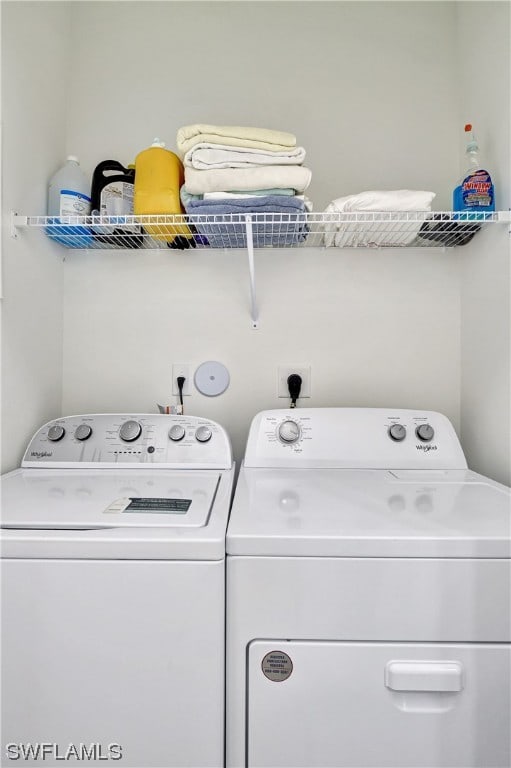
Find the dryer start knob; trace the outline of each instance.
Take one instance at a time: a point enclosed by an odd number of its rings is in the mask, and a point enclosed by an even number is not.
[[[280,440],[287,444],[291,444],[297,442],[300,437],[300,428],[298,424],[294,421],[289,419],[281,423],[278,429],[278,436]]]
[[[419,425],[416,429],[416,435],[420,440],[424,442],[428,442],[432,440],[434,436],[434,430],[432,426],[428,423]]]
[[[58,442],[64,437],[65,433],[65,428],[60,425],[54,425],[49,428],[47,436],[50,441],[54,442]]]
[[[126,442],[131,442],[135,440],[141,435],[142,429],[140,423],[134,420],[129,420],[122,424],[119,433],[119,435],[122,440]]]

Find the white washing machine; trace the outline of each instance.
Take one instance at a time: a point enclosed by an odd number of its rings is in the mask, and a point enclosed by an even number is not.
[[[112,762],[135,768],[216,768],[224,764],[225,535],[233,487],[233,464],[229,437],[219,425],[206,419],[189,416],[123,414],[74,416],[55,420],[38,431],[28,446],[21,468],[3,476],[1,541],[2,611],[2,766],[17,760],[25,765],[59,766],[80,760],[94,766]]]
[[[376,768],[503,768],[510,765],[510,581],[510,489],[470,471],[451,423],[439,413],[394,409],[327,409],[269,410],[258,415],[252,423],[227,533],[227,765],[231,768],[371,767]]]

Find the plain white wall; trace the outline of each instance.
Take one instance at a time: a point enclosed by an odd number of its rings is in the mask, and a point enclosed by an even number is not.
[[[452,2],[312,2],[91,2],[74,4],[73,86],[70,95],[68,151],[79,153],[90,173],[100,160],[115,158],[127,164],[158,135],[172,150],[179,126],[200,122],[264,126],[293,132],[307,151],[306,164],[314,171],[309,196],[320,211],[335,197],[367,189],[419,188],[437,192],[436,209],[449,208],[453,183],[458,171],[455,64],[453,44],[455,12]]]
[[[458,168],[458,131],[454,72],[454,8],[445,3],[136,3],[79,3],[74,10],[74,63],[67,150],[79,154],[89,171],[102,159],[115,158],[127,163],[157,135],[173,147],[178,126],[196,122],[258,125],[293,131],[305,148],[314,179],[309,193],[319,211],[334,197],[371,188],[426,188],[437,192],[436,209],[448,207]],[[457,251],[304,251],[257,251],[256,266],[261,328],[250,330],[246,257],[243,252],[130,252],[68,253],[65,269],[63,412],[95,410],[154,410],[156,401],[170,400],[172,362],[189,363],[193,371],[203,360],[218,359],[230,368],[231,386],[220,398],[208,399],[194,391],[186,403],[189,412],[207,415],[227,426],[240,460],[250,420],[258,410],[288,405],[275,397],[278,364],[312,366],[312,398],[303,405],[387,405],[438,409],[459,425],[460,342]]]
[[[474,468],[507,484],[511,484],[510,419],[511,377],[510,296],[511,288],[509,227],[491,227],[476,237],[464,251],[461,262],[461,361],[461,436],[469,464]],[[472,122],[481,146],[482,157],[494,181],[497,206],[498,210],[508,210],[511,204],[510,181],[511,174],[510,141],[511,132],[510,105],[511,84],[510,79],[510,5],[506,2],[463,3],[457,5],[460,108],[460,130],[464,122]],[[477,49],[482,55],[472,55]]]
[[[505,481],[508,462],[509,308],[508,237],[502,227],[480,234],[469,247],[452,251],[266,251],[256,253],[261,330],[249,328],[247,272],[244,253],[68,252],[65,268],[66,299],[62,318],[62,259],[66,252],[32,231],[10,240],[8,212],[44,213],[47,180],[69,151],[77,152],[89,173],[100,160],[112,157],[127,163],[158,134],[172,147],[178,126],[199,121],[263,125],[293,131],[307,150],[314,178],[309,193],[319,211],[334,197],[372,187],[422,187],[436,191],[435,209],[450,208],[451,191],[460,169],[461,124],[473,120],[497,183],[499,209],[508,207],[509,193],[502,170],[509,162],[507,3],[329,2],[278,3],[2,2],[3,232],[3,469],[15,466],[30,434],[44,419],[77,410],[153,409],[155,400],[169,399],[172,362],[189,362],[193,369],[205,359],[218,358],[231,369],[232,385],[223,397],[208,400],[195,392],[186,402],[190,412],[207,414],[228,426],[239,459],[251,416],[259,409],[285,404],[275,396],[277,364],[312,365],[312,397],[305,405],[408,405],[442,410],[459,426],[461,391],[463,440],[472,467]],[[466,56],[470,41],[486,39],[484,58]]]
[[[63,271],[62,256],[40,232],[22,230],[15,241],[10,235],[10,210],[25,214],[46,213],[46,181],[62,162],[65,146],[70,34],[70,8],[64,3],[1,2],[2,24],[2,277],[4,298],[2,304],[2,471],[18,466],[28,440],[39,425],[61,414],[62,384],[62,299]]]

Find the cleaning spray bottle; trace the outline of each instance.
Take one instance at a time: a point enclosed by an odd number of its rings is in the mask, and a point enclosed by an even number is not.
[[[494,188],[489,172],[481,168],[479,156],[479,146],[473,133],[471,124],[466,124],[464,129],[467,140],[466,151],[466,170],[459,185],[454,189],[453,198],[453,211],[469,211],[481,214],[472,216],[469,218],[483,218],[485,213],[493,212],[495,209]]]

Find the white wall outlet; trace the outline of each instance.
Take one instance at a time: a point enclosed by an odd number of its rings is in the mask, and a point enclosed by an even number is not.
[[[191,387],[192,383],[191,376],[191,366],[188,364],[172,364],[172,395],[179,395],[179,391],[177,383],[177,376],[184,376],[185,380],[183,388],[183,396],[191,396]]]
[[[311,367],[291,366],[279,366],[277,370],[277,393],[279,398],[285,398],[289,399],[289,393],[287,381],[288,377],[292,374],[297,374],[301,376],[302,380],[302,384],[299,399],[311,397]]]

